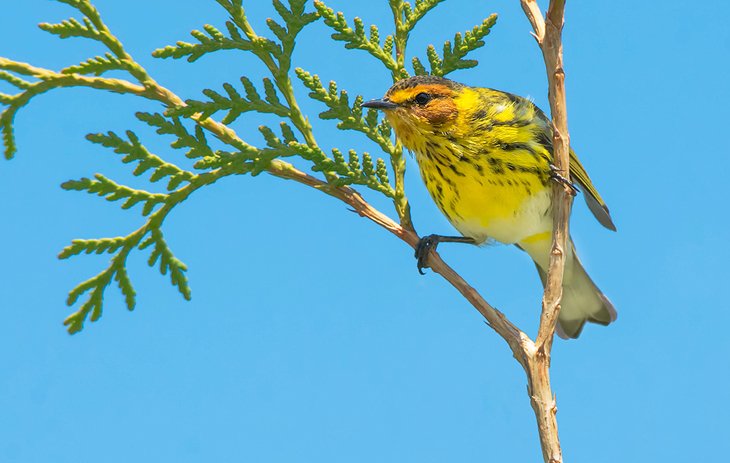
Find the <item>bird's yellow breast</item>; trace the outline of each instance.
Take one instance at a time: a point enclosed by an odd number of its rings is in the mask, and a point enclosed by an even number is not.
[[[549,228],[550,193],[538,174],[520,171],[514,163],[504,161],[504,156],[485,158],[465,158],[446,164],[438,159],[439,154],[416,152],[422,178],[429,192],[439,208],[454,226],[463,234],[481,242],[489,238],[506,243],[514,243]]]

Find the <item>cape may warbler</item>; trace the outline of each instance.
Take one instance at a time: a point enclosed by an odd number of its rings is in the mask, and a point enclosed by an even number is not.
[[[528,99],[492,89],[471,87],[443,78],[431,76],[416,76],[398,82],[390,88],[383,99],[366,102],[362,106],[382,110],[404,146],[415,153],[423,181],[440,210],[465,238],[442,237],[433,235],[422,240],[419,269],[424,266],[428,251],[442,241],[465,241],[479,244],[489,239],[516,245],[531,256],[544,284],[548,267],[552,235],[551,178],[565,180],[556,173],[553,166],[553,134],[551,120]],[[584,271],[570,239],[566,252],[563,295],[557,333],[563,337],[577,338],[586,321],[607,325],[616,319],[616,310]],[[570,176],[582,187],[588,207],[601,224],[615,231],[609,211],[572,149],[570,155]]]

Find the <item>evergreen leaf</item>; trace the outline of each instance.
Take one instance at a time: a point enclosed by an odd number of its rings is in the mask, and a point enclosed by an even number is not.
[[[127,70],[127,64],[125,61],[121,60],[110,53],[106,53],[103,57],[99,56],[91,58],[84,62],[77,65],[70,66],[61,70],[61,73],[68,74],[92,74],[99,76],[105,72],[113,70]]]
[[[12,85],[21,90],[26,90],[32,87],[33,83],[29,82],[14,75],[8,72],[4,71],[0,71],[0,79],[7,82]]]
[[[102,35],[96,27],[85,17],[83,24],[74,18],[71,18],[55,24],[47,23],[43,23],[39,24],[39,28],[45,31],[58,36],[63,39],[74,37],[88,38],[93,40],[102,41]]]
[[[417,75],[426,75],[429,73],[428,72],[425,68],[425,67],[417,57],[412,58],[412,65],[414,70],[414,74]]]
[[[399,72],[398,65],[392,54],[392,43],[387,51],[377,43],[377,40],[372,40],[373,36],[377,39],[378,35],[378,29],[374,25],[370,27],[371,34],[371,38],[366,37],[364,30],[364,25],[360,17],[353,20],[354,29],[349,26],[342,12],[335,13],[334,10],[328,7],[321,0],[314,0],[314,6],[318,13],[324,20],[325,24],[335,31],[331,36],[334,40],[344,42],[347,49],[358,49],[365,50],[384,64],[386,68],[394,72]]]
[[[0,116],[0,130],[2,133],[2,137],[4,148],[4,155],[5,159],[12,159],[17,150],[13,129],[13,120],[14,112],[9,108],[4,111]]]
[[[176,140],[172,142],[170,146],[176,149],[188,149],[185,155],[188,159],[207,158],[214,158],[218,155],[210,148],[203,130],[200,126],[196,125],[194,134],[191,134],[188,130],[177,117],[167,117],[158,113],[147,113],[139,112],[136,115],[139,120],[155,128],[158,134],[171,135],[175,136]]]
[[[427,53],[431,67],[431,74],[440,76],[444,76],[458,69],[465,69],[475,67],[478,63],[476,60],[464,59],[469,53],[485,45],[484,39],[490,32],[497,20],[497,14],[492,14],[479,25],[475,26],[472,30],[464,33],[456,33],[452,42],[446,41],[443,48],[443,59],[440,59],[433,46],[429,46]]]
[[[134,289],[124,266],[118,267],[114,278],[117,282],[121,292],[124,297],[126,306],[129,311],[135,310],[136,302],[136,293]]]
[[[363,160],[361,162],[357,153],[353,150],[349,150],[347,162],[341,151],[336,148],[332,150],[332,159],[326,158],[317,165],[315,170],[336,173],[339,177],[335,178],[332,183],[339,186],[350,185],[362,185],[379,192],[390,198],[395,198],[395,191],[389,182],[387,164],[382,158],[378,158],[373,166],[372,156],[367,153],[363,153]]]
[[[159,261],[159,270],[162,275],[166,275],[169,271],[172,285],[176,287],[185,300],[191,300],[191,292],[186,275],[187,267],[183,262],[176,258],[165,241],[161,230],[157,228],[153,228],[150,233],[151,242],[154,246],[149,258],[148,263],[150,267],[154,266]]]
[[[416,0],[414,9],[410,11],[406,11],[405,14],[406,20],[405,29],[410,32],[415,26],[426,14],[440,3],[446,0]]]
[[[131,188],[117,183],[100,174],[95,174],[95,179],[83,178],[76,180],[70,180],[62,184],[61,187],[66,190],[85,191],[111,201],[125,200],[122,206],[125,210],[141,202],[144,202],[143,215],[148,215],[154,207],[165,202],[169,197],[165,194],[157,194]]]
[[[117,237],[113,238],[90,239],[86,240],[78,239],[72,241],[70,245],[66,247],[59,253],[58,258],[63,260],[82,253],[90,254],[93,253],[99,254],[104,253],[114,253],[120,248],[125,245],[127,241],[126,237]]]
[[[329,109],[319,114],[321,119],[335,119],[339,120],[337,127],[343,130],[353,130],[363,133],[382,148],[386,152],[391,152],[394,147],[389,135],[386,138],[377,123],[377,112],[370,109],[364,119],[361,106],[363,100],[362,96],[357,96],[354,103],[350,106],[348,93],[344,90],[338,92],[336,82],[331,82],[328,89],[324,88],[318,76],[297,68],[295,72],[306,88],[310,90],[309,96],[313,99],[324,103]]]
[[[253,50],[253,46],[252,42],[243,38],[238,34],[232,37],[226,37],[221,31],[210,25],[205,25],[204,29],[209,35],[197,30],[193,30],[191,34],[199,43],[190,43],[179,40],[176,44],[153,50],[152,56],[159,58],[169,58],[178,59],[186,57],[188,62],[194,62],[206,54],[222,50],[236,49],[240,50],[249,51]]]
[[[289,117],[290,110],[280,101],[274,85],[270,79],[264,78],[265,100],[261,99],[259,94],[248,79],[241,79],[246,95],[245,99],[231,84],[225,83],[224,87],[227,97],[207,88],[202,92],[208,97],[209,101],[190,100],[186,101],[186,105],[166,110],[166,116],[173,116],[190,117],[195,114],[200,113],[203,120],[221,111],[228,112],[221,123],[230,124],[241,115],[248,112],[270,113],[282,117]]]
[[[82,330],[85,320],[88,318],[93,322],[98,320],[102,315],[103,297],[104,291],[119,270],[124,268],[128,249],[123,249],[113,257],[107,269],[93,277],[81,283],[70,291],[66,302],[68,306],[73,306],[83,294],[90,293],[88,298],[77,311],[72,314],[65,319],[64,324],[71,335]],[[126,293],[125,297],[130,297]],[[131,282],[128,287],[131,288]]]
[[[127,132],[128,141],[123,139],[113,132],[109,132],[106,134],[91,134],[87,135],[87,139],[92,142],[113,149],[115,153],[124,155],[121,160],[124,164],[136,162],[137,166],[133,172],[136,177],[152,169],[152,173],[150,177],[150,182],[156,182],[167,177],[175,177],[174,185],[178,185],[184,181],[191,182],[195,179],[195,175],[191,172],[184,170],[173,164],[167,162],[154,154],[150,153],[140,142],[138,137],[131,131]]]

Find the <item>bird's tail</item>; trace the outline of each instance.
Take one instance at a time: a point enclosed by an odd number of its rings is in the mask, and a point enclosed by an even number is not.
[[[565,339],[578,337],[586,321],[603,325],[607,325],[616,320],[617,313],[612,303],[600,290],[585,271],[578,257],[571,239],[567,246],[566,261],[563,282],[563,292],[559,317],[556,332],[559,336]],[[546,280],[549,257],[550,243],[519,243],[519,247],[526,251],[533,258],[544,287]]]

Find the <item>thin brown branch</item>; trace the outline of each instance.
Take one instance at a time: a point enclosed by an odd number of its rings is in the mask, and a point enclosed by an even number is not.
[[[521,5],[525,13],[533,28],[532,34],[540,44],[545,34],[545,21],[536,0],[521,0]]]
[[[322,191],[341,200],[353,208],[355,212],[381,226],[405,242],[414,249],[420,239],[416,233],[403,227],[381,212],[371,206],[359,193],[348,187],[335,187],[317,178],[300,171],[289,164],[275,159],[269,171],[273,175],[283,178],[293,180]],[[531,344],[528,337],[506,318],[504,314],[492,306],[470,285],[463,278],[441,259],[437,252],[433,252],[429,258],[429,264],[432,270],[440,275],[445,279],[456,289],[482,314],[489,324],[509,345],[518,359],[524,358],[524,349],[522,345],[525,339]]]
[[[569,135],[567,125],[567,114],[565,90],[565,74],[563,69],[562,46],[562,36],[564,0],[552,0],[550,4],[544,30],[544,35],[540,43],[547,71],[549,92],[549,98],[554,130],[554,164],[562,175],[569,179]],[[543,301],[543,309],[537,339],[537,347],[549,356],[553,336],[557,319],[562,292],[562,285],[566,246],[568,239],[571,196],[564,185],[555,182],[553,194],[553,214],[554,220],[553,241],[548,276]]]
[[[565,251],[568,240],[571,197],[565,186],[555,183],[553,191],[553,235],[548,274],[542,302],[542,309],[534,355],[530,355],[526,370],[528,377],[528,390],[537,423],[545,463],[562,463],[562,452],[559,440],[556,415],[557,409],[554,395],[551,390],[549,372],[551,350],[562,298]],[[533,28],[533,33],[543,54],[548,80],[548,93],[554,129],[554,164],[562,175],[569,179],[569,142],[562,50],[562,34],[565,0],[550,0],[546,18],[542,15],[536,0],[521,0],[522,7]]]

